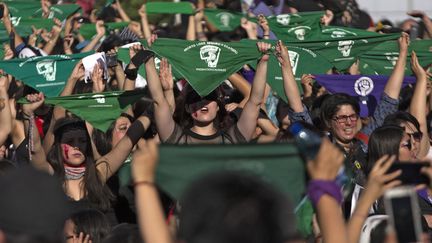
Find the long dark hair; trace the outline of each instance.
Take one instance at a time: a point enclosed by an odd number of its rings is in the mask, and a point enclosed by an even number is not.
[[[371,135],[369,139],[368,146],[368,152],[367,173],[371,170],[375,163],[378,159],[385,155],[394,155],[398,156],[399,152],[400,142],[403,138],[404,132],[403,128],[393,125],[385,125],[374,130]]]
[[[193,119],[191,115],[187,110],[188,105],[200,100],[201,98],[211,100],[216,102],[219,108],[217,115],[214,121],[214,125],[217,129],[221,130],[225,130],[232,123],[225,108],[224,97],[223,91],[221,87],[217,88],[208,95],[202,98],[188,83],[179,95],[176,100],[176,108],[173,115],[174,119],[181,127],[185,128],[189,128],[193,126]]]
[[[62,148],[60,143],[63,132],[68,127],[73,127],[74,129],[82,129],[86,131],[88,142],[85,151],[84,150],[85,159],[84,163],[86,168],[82,185],[84,189],[84,196],[90,203],[94,207],[104,211],[108,210],[111,206],[110,201],[114,198],[111,192],[102,180],[96,168],[92,150],[89,136],[85,127],[77,128],[77,123],[82,122],[74,118],[65,118],[57,121],[56,125],[60,123],[64,122],[68,119],[72,120],[76,120],[76,123],[72,122],[66,125],[59,131],[56,134],[54,143],[50,151],[48,152],[47,159],[53,168],[55,174],[65,185],[65,170],[63,162]]]
[[[90,240],[95,243],[100,243],[105,236],[107,236],[110,231],[110,226],[109,222],[107,218],[103,213],[98,210],[94,209],[88,209],[79,211],[71,215],[70,219],[72,220],[75,225],[74,234],[78,235],[82,232],[90,235]]]

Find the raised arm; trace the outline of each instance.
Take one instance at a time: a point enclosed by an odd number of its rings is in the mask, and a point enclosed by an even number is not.
[[[106,182],[122,165],[125,160],[129,155],[131,153],[132,149],[138,141],[144,134],[147,129],[150,125],[150,121],[148,117],[144,116],[140,116],[129,128],[126,134],[111,151],[107,154],[98,159],[96,163],[96,167],[101,176],[101,181]]]
[[[151,37],[151,33],[150,28],[148,21],[146,10],[146,6],[144,3],[139,10],[139,14],[141,19],[141,23],[144,36],[145,39],[147,39]]]
[[[357,203],[353,214],[348,223],[348,232],[349,242],[359,242],[362,227],[365,221],[369,214],[369,211],[374,202],[383,195],[385,191],[398,185],[402,182],[394,179],[401,174],[400,170],[387,174],[386,173],[395,160],[396,156],[391,156],[385,155],[376,162],[369,175],[367,184]]]
[[[344,157],[341,151],[327,139],[325,137],[322,141],[318,155],[314,160],[308,161],[306,167],[311,179],[308,186],[308,195],[315,207],[319,225],[323,238],[323,242],[340,243],[344,243],[348,242],[347,232],[340,204],[342,199],[342,195],[340,187],[336,184],[335,179],[339,170],[343,163]]]
[[[41,141],[38,130],[35,123],[34,116],[34,111],[41,106],[44,102],[44,97],[43,93],[38,93],[40,94],[35,94],[27,95],[27,100],[31,103],[23,104],[23,109],[24,125],[26,133],[32,135],[29,137],[29,147],[32,158],[30,160],[31,164],[36,168],[46,172],[52,174],[54,173],[53,169],[46,159],[46,155],[41,143]],[[34,146],[30,146],[32,144]]]
[[[120,2],[117,0],[115,0],[113,4],[111,6],[115,9],[116,9],[120,16],[122,20],[122,21],[129,22],[131,21],[130,17],[127,14],[122,7]]]
[[[157,145],[153,140],[146,141],[142,140],[138,144],[138,149],[133,153],[132,170],[132,175],[134,182],[135,196],[135,200],[137,212],[137,219],[139,228],[141,235],[145,242],[172,243],[174,242],[171,236],[167,223],[166,223],[158,192],[154,183],[155,181],[155,171],[159,156]]]
[[[51,33],[51,37],[49,41],[46,44],[43,49],[48,55],[50,55],[56,45],[58,39],[62,30],[62,23],[59,19],[55,18],[54,21],[55,25],[52,28]]]
[[[421,18],[426,28],[427,33],[428,33],[430,38],[432,38],[432,22],[430,18],[429,18],[425,12],[417,10],[414,10],[407,13],[407,14],[413,17],[416,17]]]
[[[427,127],[427,121],[426,117],[427,111],[427,104],[426,106],[427,98],[427,75],[425,70],[420,66],[416,53],[413,50],[411,57],[411,68],[417,79],[417,80],[413,96],[411,100],[409,111],[418,121],[420,125],[420,129],[423,134],[420,144],[420,148],[418,158],[424,158],[428,154],[430,147],[428,132]]]
[[[259,61],[257,67],[249,98],[245,105],[238,121],[237,126],[242,135],[245,137],[246,141],[249,141],[252,137],[256,127],[259,111],[261,105],[263,101],[264,94],[266,82],[267,72],[267,68],[269,56],[268,52],[271,47],[271,44],[263,42],[258,42],[257,45],[259,50],[264,53],[264,54]]]
[[[9,99],[7,91],[9,87],[9,80],[7,76],[8,75],[5,75],[0,77],[0,125],[1,123],[0,130],[0,146],[4,144],[4,143],[8,137],[12,130],[12,117],[10,108]]]
[[[385,86],[384,91],[390,98],[394,99],[398,99],[402,85],[404,77],[407,56],[408,52],[409,40],[409,34],[402,32],[401,36],[398,40],[399,46],[399,56],[395,66],[391,75]]]
[[[175,110],[175,98],[173,90],[174,88],[174,81],[172,73],[172,69],[171,64],[169,64],[167,59],[163,58],[160,63],[159,76],[164,94],[165,97],[170,107],[170,109],[172,113],[173,114]]]
[[[94,48],[100,40],[104,37],[106,29],[105,28],[104,23],[102,20],[98,20],[96,23],[96,31],[97,33],[90,42],[90,43],[85,46],[81,51],[83,54],[83,52],[87,52],[93,50]]]
[[[13,32],[14,32],[14,45],[12,48],[14,51],[18,45],[25,43],[24,42],[22,38],[19,34],[17,34],[12,23],[9,15],[9,11],[7,5],[4,3],[0,3],[0,4],[3,8],[3,18],[2,18],[4,26],[6,30],[9,35]]]
[[[289,56],[288,50],[281,40],[279,40],[276,47],[277,58],[281,66],[283,81],[284,87],[284,91],[291,109],[295,112],[303,112],[304,110],[299,90],[293,73]]]
[[[153,99],[154,103],[154,112],[156,125],[161,141],[166,141],[172,133],[174,131],[175,123],[173,119],[169,104],[164,94],[163,90],[162,85],[159,79],[159,76],[156,70],[153,57],[151,57],[145,64],[147,79],[149,90]],[[154,42],[155,36],[153,36],[150,41],[150,43]]]

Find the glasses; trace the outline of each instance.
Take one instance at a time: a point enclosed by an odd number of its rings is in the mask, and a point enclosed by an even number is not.
[[[353,114],[351,115],[344,115],[340,116],[336,116],[331,120],[337,121],[339,123],[346,123],[348,122],[348,118],[351,122],[356,122],[358,120],[358,116],[357,114]]]
[[[412,146],[412,145],[411,141],[407,141],[403,143],[402,142],[401,147],[405,147],[409,150],[411,150]]]
[[[412,133],[405,133],[411,137],[411,139],[412,139],[417,142],[420,142],[422,138],[423,135],[422,132],[416,132]]]

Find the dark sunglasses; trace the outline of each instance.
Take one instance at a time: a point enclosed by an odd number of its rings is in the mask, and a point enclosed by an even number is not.
[[[413,133],[407,133],[411,138],[417,142],[420,142],[423,136],[422,132],[415,132]]]

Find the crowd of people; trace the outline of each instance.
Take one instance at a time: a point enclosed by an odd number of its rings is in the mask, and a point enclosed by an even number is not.
[[[129,1],[114,0],[99,4],[93,0],[62,1],[40,0],[41,18],[52,19],[51,30],[32,26],[28,36],[7,1],[0,3],[2,26],[9,37],[3,44],[3,60],[0,67],[0,242],[15,243],[58,242],[92,243],[107,242],[249,242],[404,242],[402,233],[391,227],[396,220],[385,203],[384,193],[407,184],[401,178],[402,170],[390,170],[396,164],[422,164],[421,172],[425,179],[432,182],[431,149],[432,123],[431,60],[424,60],[410,47],[411,43],[432,38],[432,22],[423,11],[411,11],[409,19],[397,25],[387,20],[374,20],[352,0],[258,0],[252,1],[196,0],[186,1],[193,10],[193,14],[149,15],[146,2],[133,15],[124,8]],[[389,76],[373,111],[365,116],[360,110],[365,98],[344,93],[331,93],[315,80],[315,75],[324,73],[300,73],[289,49],[298,42],[279,38],[269,22],[272,17],[287,14],[298,16],[307,11],[321,11],[317,25],[360,29],[382,34],[400,33],[396,43],[398,50]],[[156,183],[156,174],[159,158],[159,144],[192,145],[199,144],[212,145],[295,143],[292,124],[300,124],[308,131],[321,136],[319,150],[314,158],[301,153],[307,178],[303,202],[296,202],[268,181],[247,170],[223,170],[201,175],[193,181],[181,198],[175,198]],[[71,57],[79,53],[103,53],[105,59],[89,68],[86,59],[76,61],[66,80],[48,80],[65,83],[58,96],[80,99],[80,95],[91,94],[98,99],[100,93],[119,91],[126,93],[134,91],[143,95],[115,118],[105,131],[75,110],[45,102],[50,98],[21,76],[6,70],[6,63],[18,59],[23,63],[49,56]],[[187,78],[177,62],[156,52],[161,39],[184,39],[192,43],[228,43],[248,40],[254,44],[251,56],[256,55],[255,63],[244,63],[235,73],[228,73],[218,86],[205,93]],[[416,242],[430,242],[432,225],[432,183],[411,183],[409,189],[415,192],[415,203],[420,209],[421,217],[417,219],[421,229],[416,235]],[[229,31],[221,31],[205,14],[209,8],[244,14],[237,26]],[[361,75],[360,63],[354,59],[348,69],[339,70],[334,66],[323,74]],[[283,91],[279,93],[268,84],[269,70],[275,67],[280,71]],[[77,9],[62,20],[52,13],[55,6],[77,3]],[[202,57],[210,69],[215,67],[219,58],[218,49],[213,44]],[[85,37],[81,29],[86,24],[95,26],[91,37]],[[299,214],[297,208],[305,206],[305,200],[311,205],[310,215]],[[416,77],[415,84],[403,85],[407,72]],[[432,52],[432,43],[423,42],[422,52]],[[120,50],[127,50],[127,61],[120,58]],[[306,227],[301,230],[298,221],[306,221]],[[350,55],[349,50],[340,50],[345,58]],[[57,73],[66,72],[57,65]],[[296,37],[302,41],[305,33]],[[270,62],[274,56],[278,63]]]

